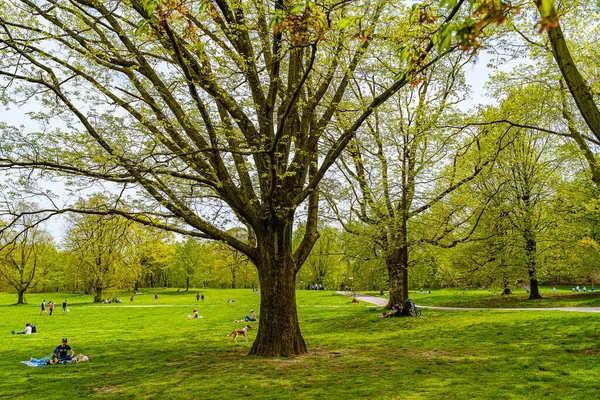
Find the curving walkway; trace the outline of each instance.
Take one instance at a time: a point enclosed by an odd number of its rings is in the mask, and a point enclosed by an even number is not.
[[[600,313],[600,307],[563,307],[541,308],[540,307],[534,308],[485,308],[463,307],[452,307],[430,306],[425,306],[419,305],[419,308],[426,309],[446,310],[469,311],[477,311],[488,310],[497,311],[558,311],[581,312]],[[387,305],[388,299],[360,294],[356,295],[357,300],[373,304],[382,307]],[[335,293],[346,296],[353,296],[350,292],[338,291]]]

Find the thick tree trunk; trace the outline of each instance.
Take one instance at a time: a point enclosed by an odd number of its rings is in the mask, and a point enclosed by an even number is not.
[[[530,280],[530,293],[529,300],[543,299],[539,292],[539,288],[538,283],[536,276],[536,259],[535,261],[536,253],[536,241],[534,238],[532,233],[526,231],[525,237],[526,239],[526,250],[527,264],[528,272]]]
[[[18,299],[17,304],[24,304],[24,296],[25,290],[18,290]]]
[[[408,283],[409,247],[407,241],[407,228],[408,216],[406,212],[403,212],[399,227],[399,232],[393,235],[394,239],[389,243],[390,249],[388,249],[389,261],[387,260],[390,285],[390,294],[389,301],[386,308],[390,309],[396,304],[400,304],[403,309],[403,315],[409,315],[409,304],[404,300],[408,299]],[[407,196],[406,192],[403,197]]]
[[[189,284],[190,278],[188,277],[186,277],[186,292],[189,291]]]
[[[510,295],[512,294],[511,290],[509,286],[509,283],[508,278],[507,280],[505,276],[503,279],[503,290],[502,295]]]
[[[571,55],[559,23],[557,26],[548,30],[548,34],[555,60],[581,114],[591,131],[597,139],[600,139],[600,111],[594,99],[593,92],[579,71]],[[600,183],[596,182],[597,186]]]
[[[257,336],[250,351],[250,355],[267,356],[290,356],[307,353],[307,349],[300,330],[297,312],[295,286],[296,275],[297,269],[293,258],[291,242],[292,238],[292,231],[291,227],[293,219],[289,219],[290,223],[273,223],[257,235],[259,255],[255,261],[258,269],[261,291],[260,320]]]
[[[103,288],[101,287],[96,287],[96,289],[94,295],[94,302],[99,303],[97,302],[102,302],[102,296]]]
[[[406,312],[408,311],[408,305],[405,301],[408,297],[408,249],[405,248],[394,251],[394,255],[386,261],[390,287],[388,304],[386,305],[386,309],[391,309],[396,304],[400,304]]]
[[[535,277],[535,270],[529,270],[530,284],[530,293],[529,300],[535,300],[544,298],[540,295],[539,291],[539,287],[537,279]]]

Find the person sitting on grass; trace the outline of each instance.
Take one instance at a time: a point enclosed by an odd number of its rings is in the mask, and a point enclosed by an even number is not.
[[[13,334],[30,334],[35,333],[37,332],[33,331],[33,325],[32,323],[28,323],[27,322],[26,327],[23,331],[19,332],[12,331]]]
[[[257,321],[257,317],[255,312],[253,311],[255,310],[250,310],[250,316],[246,315],[244,319],[242,320],[234,320],[234,322],[246,322]]]
[[[53,355],[53,359],[49,362],[50,364],[63,363],[68,362],[72,360],[74,356],[74,352],[71,347],[67,343],[67,338],[63,338],[61,344],[55,348]]]
[[[188,319],[196,319],[201,318],[201,315],[200,317],[197,309],[194,309],[192,315],[188,315],[187,318]]]
[[[384,312],[379,318],[399,317],[403,316],[402,315],[402,309],[399,304],[395,304],[393,307],[392,311],[388,312],[389,313]]]

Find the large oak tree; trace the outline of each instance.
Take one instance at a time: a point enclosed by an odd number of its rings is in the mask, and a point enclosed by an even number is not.
[[[115,195],[104,204],[86,208],[59,206],[40,211],[116,214],[135,221],[187,235],[221,241],[244,254],[257,266],[262,294],[261,323],[250,354],[284,356],[307,352],[298,322],[295,295],[295,277],[317,239],[318,184],[365,119],[381,104],[439,56],[427,34],[409,39],[422,44],[423,55],[409,64],[410,72],[383,86],[343,131],[331,130],[355,70],[365,59],[378,60],[373,51],[379,41],[394,41],[393,51],[406,39],[406,11],[383,1],[332,2],[295,4],[289,1],[191,1],[9,0],[0,11],[0,72],[7,89],[2,92],[4,101],[19,103],[35,100],[43,111],[31,114],[44,128],[28,134],[5,125],[0,166],[22,174],[25,179],[65,177],[72,190],[108,181]],[[307,205],[303,239],[295,251],[292,246],[292,232],[298,206]],[[460,0],[451,12],[429,21],[431,30],[453,18],[464,2]],[[228,233],[232,227],[245,227],[249,234],[242,240]],[[381,19],[395,22],[378,25]]]

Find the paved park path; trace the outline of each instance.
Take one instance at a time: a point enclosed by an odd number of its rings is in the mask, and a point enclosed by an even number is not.
[[[484,308],[462,307],[451,307],[425,306],[419,305],[419,308],[428,309],[447,310],[470,311],[492,310],[497,311],[559,311],[582,312],[600,313],[600,307],[565,307],[539,308]],[[360,294],[356,294],[356,300],[372,304],[383,307],[387,305],[388,299]],[[351,292],[337,291],[338,294],[348,296],[352,296]]]

